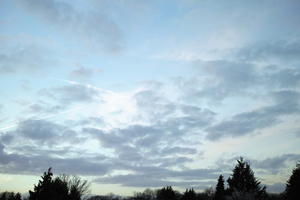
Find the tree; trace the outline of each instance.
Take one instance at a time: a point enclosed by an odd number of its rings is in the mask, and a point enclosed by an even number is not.
[[[298,200],[300,196],[300,163],[298,163],[292,173],[292,174],[287,182],[285,191],[287,200]]]
[[[244,161],[242,157],[238,160],[237,159],[237,164],[233,170],[233,174],[229,177],[227,181],[229,186],[228,190],[230,195],[231,195],[232,199],[236,199],[240,200],[245,199],[253,199],[258,200],[265,199],[266,197],[266,193],[265,189],[267,188],[261,186],[259,181],[255,178],[254,173],[250,167],[249,163]]]
[[[62,175],[57,177],[53,180],[53,174],[51,171],[51,167],[50,169],[49,167],[48,172],[44,172],[43,176],[40,178],[42,178],[37,185],[34,186],[34,191],[29,191],[30,197],[29,195],[29,200],[54,200],[52,199],[59,200],[80,200],[88,191],[89,185],[87,181],[83,181],[78,177],[75,176],[71,177],[66,175]]]
[[[218,200],[223,200],[225,199],[225,195],[224,180],[223,175],[220,175],[218,179],[218,182],[216,186],[215,198],[213,199]]]
[[[181,199],[182,200],[196,200],[197,198],[197,196],[194,190],[193,191],[193,187],[192,189],[186,189],[186,190],[183,195]]]
[[[166,186],[168,187],[165,187],[157,191],[157,200],[175,200],[176,198],[175,192],[174,191],[171,186]]]
[[[0,200],[21,200],[22,198],[21,199],[21,195],[20,193],[8,192],[3,192],[0,197]]]
[[[34,191],[29,190],[29,200],[39,200],[41,199],[46,200],[50,200],[54,198],[52,193],[51,186],[53,173],[51,171],[51,167],[50,169],[49,167],[48,172],[44,172],[43,176],[41,176],[42,180],[39,180],[39,181],[38,185],[34,185]]]
[[[132,199],[137,200],[154,200],[156,198],[155,195],[155,191],[152,190],[148,188],[146,189],[142,192],[135,192],[134,194],[134,198]]]
[[[14,196],[15,200],[21,200],[22,198],[20,193],[16,193],[15,198]]]

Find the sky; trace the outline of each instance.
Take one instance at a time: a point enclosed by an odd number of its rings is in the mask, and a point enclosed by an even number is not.
[[[54,175],[65,173],[78,175],[91,183],[91,194],[106,194],[112,192],[116,194],[129,195],[147,188],[159,188],[169,185],[181,191],[191,187],[198,191],[215,185],[220,174],[228,178],[238,158],[242,156],[249,162],[257,177],[269,192],[283,192],[286,182],[300,157],[300,0],[254,0],[248,1],[226,0],[84,0],[0,0],[0,189],[25,193],[36,184],[43,172],[51,166]]]

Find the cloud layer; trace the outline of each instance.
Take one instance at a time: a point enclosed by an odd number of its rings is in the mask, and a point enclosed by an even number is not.
[[[0,101],[0,174],[40,174],[50,166],[58,173],[71,173],[93,177],[93,184],[100,186],[106,184],[135,189],[142,187],[157,187],[172,185],[182,188],[192,187],[202,189],[214,185],[219,174],[229,176],[238,156],[243,156],[249,161],[262,182],[267,184],[271,191],[280,191],[299,156],[299,133],[300,43],[298,23],[300,3],[292,1],[254,1],[243,3],[236,1],[200,1],[99,1],[28,0],[20,2],[3,0],[0,4],[0,43],[0,90],[3,97]]]

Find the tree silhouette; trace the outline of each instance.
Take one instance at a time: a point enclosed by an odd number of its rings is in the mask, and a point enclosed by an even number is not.
[[[30,197],[29,195],[29,200],[38,200],[42,199],[45,200],[49,200],[53,199],[54,195],[53,197],[51,186],[53,173],[51,171],[51,167],[50,169],[49,167],[48,172],[44,172],[43,176],[41,176],[42,180],[39,180],[39,184],[34,186],[34,191],[29,191]]]
[[[168,187],[165,187],[160,190],[158,190],[157,195],[157,200],[175,200],[176,198],[175,192],[174,191],[171,186],[166,186]]]
[[[182,200],[196,200],[197,198],[197,196],[194,190],[193,191],[193,187],[192,189],[186,189],[186,190],[183,195],[181,199]]]
[[[16,193],[16,194],[13,192],[3,192],[0,197],[0,200],[20,200],[22,199],[20,193]]]
[[[15,198],[14,196],[14,200],[21,200],[22,198],[20,193],[16,193]]]
[[[52,199],[59,200],[80,200],[88,191],[89,185],[87,181],[83,181],[78,177],[76,176],[70,177],[66,175],[62,175],[53,179],[53,173],[51,172],[51,168],[49,168],[47,173],[46,171],[41,178],[42,178],[37,185],[34,186],[34,191],[29,191],[30,197],[29,195],[29,200],[54,200]]]
[[[260,186],[260,182],[255,179],[254,173],[250,167],[249,163],[244,161],[243,158],[239,158],[241,159],[237,160],[237,164],[233,170],[233,174],[229,177],[227,181],[229,186],[228,191],[229,189],[229,194],[231,195],[232,199],[242,200],[243,199],[253,199],[258,200],[265,199],[266,197],[265,187]]]
[[[286,191],[285,189],[286,195],[287,200],[298,200],[300,196],[300,163],[298,163],[292,173],[292,174],[287,182],[286,187]]]
[[[225,199],[225,195],[224,180],[223,175],[220,175],[218,179],[218,184],[217,182],[215,196],[214,200],[223,200]]]
[[[156,197],[155,191],[152,190],[148,188],[146,189],[142,192],[136,192],[134,195],[133,199],[136,200],[154,200]]]

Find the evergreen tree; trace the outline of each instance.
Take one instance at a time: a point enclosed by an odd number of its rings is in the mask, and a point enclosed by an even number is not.
[[[53,173],[52,175],[51,168],[49,168],[48,172],[45,172],[38,184],[34,186],[34,191],[29,191],[30,197],[29,195],[29,200],[80,200],[88,191],[89,185],[87,181],[83,181],[78,177],[74,176],[70,178],[69,176],[64,175],[57,177],[54,179],[52,179]]]
[[[22,200],[21,194],[20,193],[16,193],[15,198],[15,200]]]
[[[255,179],[254,173],[250,167],[249,163],[244,161],[242,157],[240,159],[236,161],[238,162],[234,169],[233,170],[233,174],[229,177],[227,181],[229,186],[228,190],[230,195],[231,195],[232,199],[242,200],[243,199],[252,199],[259,200],[264,199],[266,198],[266,194],[265,187],[261,186],[259,181]]]
[[[197,198],[197,196],[194,190],[193,191],[193,187],[192,189],[186,189],[186,190],[183,195],[181,199],[182,200],[196,200]]]
[[[22,199],[20,193],[8,192],[3,192],[2,194],[1,192],[0,199],[1,200],[20,200]]]
[[[285,189],[287,200],[298,200],[300,197],[300,163],[298,163],[292,173],[292,174],[287,182],[286,187],[286,191]]]
[[[1,195],[0,200],[6,200],[6,193],[8,192],[3,192]]]
[[[158,190],[157,195],[157,200],[175,200],[176,198],[175,192],[174,191],[171,186],[166,186],[168,187],[165,187],[160,190]]]
[[[7,200],[15,200],[15,196],[14,192],[10,192],[8,196]]]
[[[50,169],[49,167],[48,172],[44,172],[43,176],[41,177],[42,179],[41,181],[40,179],[38,185],[35,185],[34,187],[34,191],[29,191],[30,197],[29,195],[29,200],[38,200],[42,199],[45,200],[50,200],[54,198],[51,193],[52,193],[51,186],[52,182],[52,178],[53,174],[51,171],[51,167]]]
[[[216,186],[215,198],[213,199],[218,200],[223,200],[225,199],[225,195],[224,180],[223,175],[220,175],[218,179],[218,182]]]

